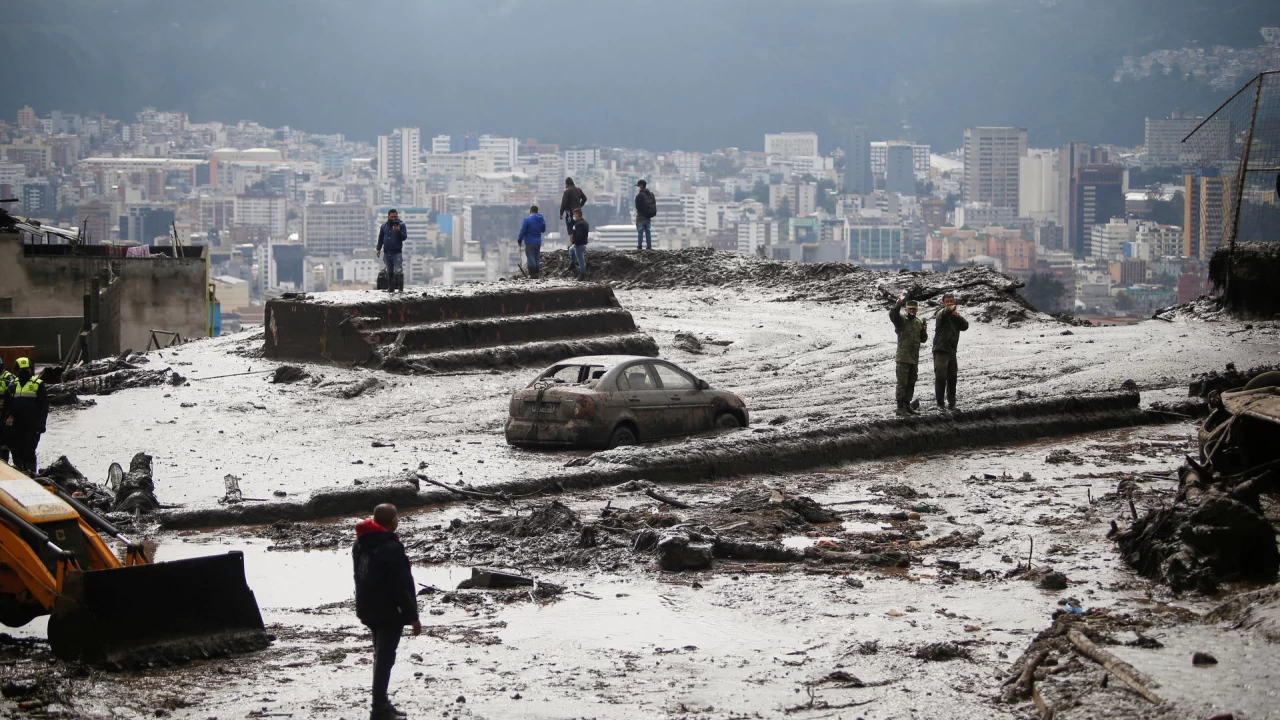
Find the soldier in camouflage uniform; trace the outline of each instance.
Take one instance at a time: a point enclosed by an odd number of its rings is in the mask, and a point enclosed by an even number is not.
[[[933,346],[933,356],[935,375],[935,400],[939,410],[944,409],[944,396],[947,403],[946,409],[954,410],[956,403],[956,386],[958,373],[957,360],[957,349],[960,332],[968,330],[969,322],[959,314],[954,296],[948,294],[943,297],[943,307],[936,316]]]
[[[911,405],[916,385],[920,346],[928,339],[925,321],[917,317],[918,306],[916,301],[903,298],[888,312],[896,330],[898,338],[896,360],[897,384],[896,392],[897,414],[901,415],[918,414]],[[901,311],[905,304],[906,316],[902,315]]]

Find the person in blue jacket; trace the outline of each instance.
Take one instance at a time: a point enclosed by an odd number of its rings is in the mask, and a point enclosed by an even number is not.
[[[388,219],[380,228],[377,240],[376,255],[384,260],[387,276],[387,292],[403,291],[404,287],[403,270],[403,245],[407,238],[407,226],[399,219],[397,210],[391,209],[388,213]]]
[[[534,205],[530,207],[529,214],[523,219],[517,240],[518,244],[523,246],[526,255],[529,277],[535,279],[539,277],[540,263],[540,252],[543,234],[546,230],[546,224],[544,216],[540,214],[538,206]]]

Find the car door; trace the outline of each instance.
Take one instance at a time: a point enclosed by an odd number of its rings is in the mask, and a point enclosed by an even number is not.
[[[640,362],[624,368],[617,378],[618,388],[625,400],[627,407],[637,424],[641,441],[645,441],[671,435],[666,416],[670,404],[667,398],[667,394],[658,384],[650,363]]]
[[[683,370],[671,364],[662,362],[654,362],[651,366],[665,393],[666,400],[669,404],[667,415],[667,424],[672,428],[669,434],[680,435],[702,432],[711,429],[713,424],[711,397],[700,389],[695,378]]]

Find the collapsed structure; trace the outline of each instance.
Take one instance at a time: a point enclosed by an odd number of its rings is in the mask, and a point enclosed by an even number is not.
[[[340,292],[284,295],[267,303],[265,313],[265,353],[268,358],[379,365],[387,370],[433,371],[466,366],[493,366],[550,362],[577,355],[618,354],[656,356],[659,348],[650,336],[639,333],[630,312],[620,307],[611,287],[553,282],[534,285],[497,284],[438,287],[390,296],[368,292]]]

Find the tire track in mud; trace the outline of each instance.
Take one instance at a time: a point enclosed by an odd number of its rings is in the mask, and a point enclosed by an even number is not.
[[[583,465],[564,468],[550,474],[509,480],[484,486],[483,493],[497,497],[520,496],[587,489],[643,479],[661,483],[689,483],[763,472],[788,472],[893,456],[928,454],[951,449],[998,445],[1089,431],[1166,422],[1167,416],[1141,410],[1137,392],[1047,399],[956,413],[864,422],[834,422],[798,430],[745,430],[670,446],[629,447],[592,454]],[[391,478],[386,484],[318,490],[305,502],[274,502],[224,507],[166,511],[158,515],[163,529],[182,529],[270,523],[279,520],[304,521],[364,512],[379,502],[391,502],[402,508],[447,504],[465,499],[459,491],[420,490],[417,480]]]

